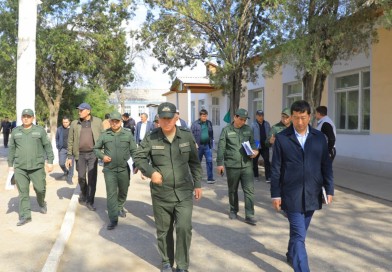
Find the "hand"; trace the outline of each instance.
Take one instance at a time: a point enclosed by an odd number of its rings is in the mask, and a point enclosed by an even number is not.
[[[47,172],[49,172],[49,173],[53,171],[53,164],[47,164]]]
[[[67,159],[66,162],[65,166],[68,168],[70,168],[72,165],[72,159]]]
[[[333,196],[331,195],[327,195],[328,200],[328,204],[331,204],[332,202]]]
[[[272,134],[270,139],[269,142],[272,146],[273,145],[275,141],[275,137],[274,134]]]
[[[273,199],[272,201],[272,205],[274,209],[278,212],[281,210],[281,199]]]
[[[158,172],[157,171],[153,173],[151,177],[151,182],[153,182],[153,183],[158,185],[162,185],[163,179],[162,180],[162,175]]]
[[[216,168],[219,175],[223,175],[222,174],[224,171],[224,166],[217,166],[217,168]]]
[[[102,160],[102,161],[106,163],[111,162],[111,157],[105,155]]]
[[[194,191],[194,196],[196,200],[199,200],[202,196],[202,189],[200,188],[195,188]]]
[[[256,157],[259,153],[259,151],[257,150],[253,150],[253,153],[255,154],[251,155],[250,154],[250,158],[252,158],[252,159]]]

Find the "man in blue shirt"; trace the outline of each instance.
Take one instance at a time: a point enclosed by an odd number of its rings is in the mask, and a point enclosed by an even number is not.
[[[202,109],[199,114],[200,118],[192,124],[191,129],[193,135],[196,141],[198,148],[198,154],[200,162],[201,162],[204,156],[206,160],[207,172],[207,184],[214,184],[215,180],[213,176],[212,150],[214,141],[213,134],[212,122],[208,120],[208,113],[206,109]]]

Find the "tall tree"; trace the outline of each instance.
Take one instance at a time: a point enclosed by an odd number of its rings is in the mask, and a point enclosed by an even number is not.
[[[17,10],[17,1],[6,0],[4,1],[0,1],[0,118],[7,116],[15,120],[16,116],[16,98],[15,94],[16,86],[16,61],[17,49],[16,45],[18,36],[17,29],[17,19],[18,13],[13,11]]]
[[[194,68],[197,60],[205,61],[216,60],[221,67],[215,73],[210,75],[213,85],[217,88],[222,89],[230,98],[230,110],[232,114],[238,108],[242,90],[244,92],[243,80],[254,80],[256,76],[255,70],[255,63],[248,63],[248,59],[258,54],[264,48],[268,48],[267,40],[262,37],[269,31],[266,9],[266,5],[274,1],[234,0],[186,0],[146,0],[151,9],[148,14],[139,38],[142,40],[145,48],[151,48],[153,54],[165,67],[164,71],[169,73],[173,78],[177,69],[181,69],[186,66]]]
[[[126,41],[126,33],[125,29],[126,23],[133,13],[132,0],[119,0],[115,1],[97,0],[82,1],[76,0],[46,0],[38,8],[37,43],[36,88],[38,94],[47,105],[51,134],[54,135],[57,124],[59,110],[65,96],[69,100],[78,93],[77,90],[81,88],[93,91],[101,88],[105,94],[118,90],[122,86],[133,80],[132,71],[133,63],[128,60],[129,47]],[[0,86],[7,86],[7,81],[16,82],[16,56],[18,0],[7,0],[0,3],[0,41],[1,45],[0,60]],[[15,82],[8,87],[10,97],[15,97]],[[68,105],[73,108],[76,105]]]
[[[53,0],[44,2],[40,8],[37,36],[37,86],[48,106],[50,113],[49,119],[52,136],[57,126],[58,115],[64,90],[74,91],[76,87],[89,86],[92,90],[101,88],[108,93],[118,90],[123,85],[132,80],[132,63],[127,60],[129,48],[126,43],[126,34],[122,24],[129,19],[131,14],[130,1],[108,1],[102,0],[86,1],[79,7],[79,1],[67,1]]]
[[[303,84],[303,97],[309,102],[313,109],[320,105],[325,82],[335,63],[340,60],[346,60],[360,52],[367,52],[371,44],[377,41],[377,32],[375,25],[387,6],[378,1],[367,1],[355,0],[343,1],[333,0],[329,1],[311,0],[281,1],[272,18],[276,24],[281,26],[281,31],[277,33],[275,41],[279,44],[278,48],[281,64],[289,64],[294,65]],[[274,62],[278,58],[272,58]]]

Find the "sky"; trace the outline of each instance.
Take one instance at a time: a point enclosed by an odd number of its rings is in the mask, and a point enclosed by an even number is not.
[[[171,83],[170,75],[162,73],[162,67],[155,72],[152,68],[154,64],[156,65],[159,63],[158,60],[150,56],[145,56],[143,60],[137,58],[135,61],[135,70],[138,80],[130,85],[132,87],[139,88],[162,89],[169,89]],[[187,69],[182,70],[177,72],[177,76],[188,77],[196,77],[205,76],[205,66],[201,61],[193,70]],[[138,29],[143,22],[144,22],[147,10],[144,5],[139,5],[136,11],[136,15],[129,24],[130,29]]]

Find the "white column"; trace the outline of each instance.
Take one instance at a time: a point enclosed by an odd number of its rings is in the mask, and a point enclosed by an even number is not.
[[[28,108],[32,109],[35,113],[35,79],[36,57],[36,35],[37,13],[37,5],[41,3],[39,0],[19,0],[19,18],[18,37],[17,60],[17,72],[16,95],[17,125],[21,124],[20,116],[23,109]]]
[[[192,111],[191,104],[191,90],[188,86],[187,91],[187,109],[188,123],[188,127],[190,127],[192,122],[191,117],[191,109]]]

